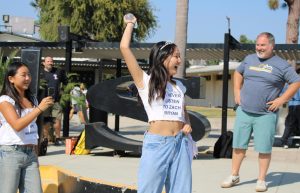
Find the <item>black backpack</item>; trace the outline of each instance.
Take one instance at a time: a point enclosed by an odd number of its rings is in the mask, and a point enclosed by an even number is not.
[[[215,143],[213,155],[216,158],[232,158],[232,150],[233,132],[231,131],[227,131],[226,133],[222,134],[221,135],[218,139],[216,143]]]

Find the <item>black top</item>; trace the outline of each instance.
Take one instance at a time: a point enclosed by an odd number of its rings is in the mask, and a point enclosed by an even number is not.
[[[46,71],[45,71],[44,67],[41,71],[41,75],[40,78],[45,80],[47,83],[47,91],[50,87],[54,88],[54,92],[55,90],[53,97],[56,103],[57,101],[58,103],[60,96],[60,87],[61,83],[66,84],[67,82],[67,78],[65,73],[63,70],[56,68],[53,67],[51,71],[50,72]]]

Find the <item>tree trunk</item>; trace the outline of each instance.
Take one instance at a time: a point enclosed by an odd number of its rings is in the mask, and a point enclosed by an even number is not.
[[[180,52],[181,60],[181,64],[176,75],[175,76],[179,78],[181,78],[185,77],[185,61],[186,51],[187,35],[188,15],[188,6],[189,0],[177,0],[176,11],[176,25],[175,42]]]
[[[288,13],[288,17],[286,33],[286,43],[289,44],[296,44],[298,43],[299,29],[299,25],[300,7],[300,1],[298,0],[285,0],[288,5],[289,10]]]

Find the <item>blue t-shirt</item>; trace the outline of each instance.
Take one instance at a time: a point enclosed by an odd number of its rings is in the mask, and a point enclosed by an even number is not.
[[[294,96],[289,100],[288,105],[291,106],[300,106],[300,89],[298,89],[298,90]]]
[[[271,113],[267,110],[268,106],[266,103],[273,100],[277,98],[282,90],[285,84],[286,83],[290,84],[296,82],[300,82],[300,78],[292,66],[286,61],[279,57],[275,55],[268,59],[259,59],[256,54],[252,54],[247,56],[244,60],[236,70],[238,72],[242,75],[244,79],[243,85],[241,91],[241,106],[243,110],[247,112],[260,114],[264,114]]]
[[[297,90],[297,91],[291,99],[289,100],[288,105],[289,106],[300,106],[300,89]],[[288,86],[287,84],[286,84],[283,89],[281,93],[281,95],[287,90]]]

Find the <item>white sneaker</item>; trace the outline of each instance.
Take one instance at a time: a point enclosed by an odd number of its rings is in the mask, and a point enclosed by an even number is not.
[[[240,179],[239,176],[235,176],[231,175],[229,176],[221,183],[221,187],[224,188],[229,188],[237,184],[237,182],[238,184]]]
[[[265,181],[259,180],[258,180],[256,184],[256,189],[255,187],[256,192],[264,192],[268,190],[266,189],[268,189]]]
[[[288,149],[290,147],[288,145],[284,145],[283,147],[284,149]]]

